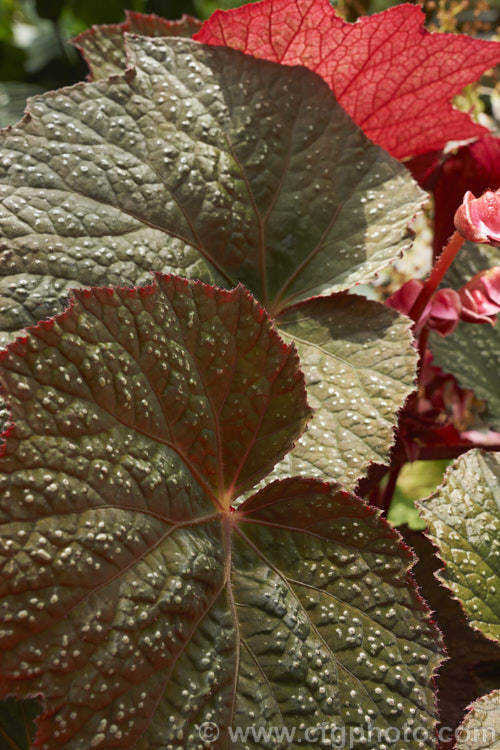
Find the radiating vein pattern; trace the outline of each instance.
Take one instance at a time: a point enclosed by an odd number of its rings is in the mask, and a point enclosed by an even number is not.
[[[230,292],[173,277],[158,275],[153,285],[137,289],[97,289],[79,292],[68,311],[33,329],[1,354],[0,375],[9,397],[12,421],[0,459],[0,691],[20,697],[43,693],[48,713],[40,726],[39,747],[48,750],[120,747],[139,748],[191,747],[195,723],[209,716],[223,727],[231,721],[237,660],[237,628],[231,615],[227,589],[230,555],[224,525],[228,501],[226,493],[266,474],[300,434],[309,413],[296,352],[279,338],[267,315],[242,286]]]
[[[342,730],[353,729],[356,747],[383,748],[378,730],[411,728],[416,716],[429,735],[421,744],[408,733],[406,748],[433,748],[434,698],[428,682],[427,666],[436,662],[436,631],[425,616],[422,602],[408,584],[409,551],[397,542],[395,533],[379,521],[375,513],[353,497],[314,480],[291,479],[273,483],[247,501],[237,512],[240,522],[233,544],[234,587],[242,640],[241,667],[236,706],[236,725],[243,726],[283,725],[296,730],[311,729],[305,747],[328,747],[328,738],[339,737]]]

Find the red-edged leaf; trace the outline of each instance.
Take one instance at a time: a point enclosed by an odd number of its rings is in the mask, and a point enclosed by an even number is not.
[[[21,697],[42,693],[45,711],[38,721],[38,750],[98,749],[157,750],[206,747],[199,725],[215,723],[214,750],[247,746],[232,730],[281,727],[298,735],[271,745],[282,750],[298,746],[306,725],[318,736],[325,725],[342,730],[360,725],[360,711],[367,728],[405,727],[409,716],[428,731],[429,741],[409,738],[408,750],[432,749],[435,708],[430,678],[439,661],[440,640],[408,572],[413,557],[393,529],[357,498],[317,480],[296,478],[272,484],[233,511],[228,501],[266,473],[301,430],[308,411],[296,353],[282,342],[261,307],[241,288],[228,292],[172,277],[158,277],[155,284],[141,289],[98,289],[78,292],[71,308],[8,347],[0,364],[14,419],[0,463],[0,694]],[[254,746],[268,749],[270,742],[261,738]],[[379,750],[378,739],[361,745]]]
[[[481,695],[482,691],[476,670],[481,665],[490,665],[494,668],[500,664],[500,648],[469,626],[464,613],[458,601],[453,598],[449,590],[439,583],[434,573],[443,566],[436,556],[437,550],[421,532],[400,529],[406,541],[415,551],[419,559],[412,570],[422,595],[433,611],[433,618],[443,634],[448,657],[440,667],[436,680],[438,694],[441,734],[440,750],[454,746],[454,733],[462,720],[466,706]],[[500,688],[500,676],[497,669],[493,678],[496,682],[495,686]]]
[[[1,356],[3,384],[9,395],[13,421],[28,420],[32,433],[50,435],[56,429],[69,439],[81,436],[92,423],[95,430],[112,429],[115,422],[174,449],[202,484],[222,502],[266,475],[300,434],[308,416],[303,377],[297,373],[298,358],[293,348],[283,343],[264,312],[243,287],[228,292],[177,278],[158,275],[156,284],[136,290],[99,289],[75,292],[78,303],[54,320],[32,329],[31,336],[17,341]],[[4,457],[4,471],[22,471],[24,456],[15,456],[23,437],[15,427]],[[33,414],[24,413],[27,396],[36,402]],[[96,466],[96,477],[107,474]],[[65,385],[61,380],[65,367],[72,375],[64,375]],[[36,372],[29,372],[37,360]]]
[[[496,750],[499,746],[498,739],[500,735],[500,690],[495,690],[483,696],[468,707],[467,715],[459,729],[456,746],[457,750]]]
[[[120,24],[94,26],[76,37],[71,41],[82,54],[89,67],[89,80],[96,80],[121,73],[127,65],[127,56],[124,41],[124,33],[133,33],[148,36],[175,37],[185,37],[190,38],[202,25],[200,21],[188,15],[183,15],[181,19],[174,21],[167,20],[154,14],[149,15],[125,10],[126,21]]]
[[[455,34],[429,33],[424,28],[425,15],[419,7],[403,4],[376,15],[359,19],[355,24],[349,24],[338,16],[327,0],[264,0],[232,11],[216,11],[193,38],[208,44],[229,46],[259,57],[289,65],[304,65],[322,76],[346,111],[371,139],[397,157],[401,158],[440,148],[449,140],[461,140],[485,134],[486,129],[452,107],[451,100],[469,83],[478,79],[484,71],[500,62],[500,44]]]

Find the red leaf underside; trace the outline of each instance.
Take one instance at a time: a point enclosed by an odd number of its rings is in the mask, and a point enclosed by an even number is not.
[[[327,0],[265,0],[226,12],[216,11],[193,38],[208,44],[229,46],[255,56],[289,65],[304,65],[320,75],[328,84],[345,110],[373,141],[398,158],[402,158],[441,148],[450,140],[462,140],[485,134],[486,129],[452,107],[451,100],[469,83],[478,79],[484,71],[500,62],[500,44],[462,35],[427,32],[423,25],[425,17],[420,8],[407,4],[397,6],[382,13],[360,19],[352,25],[338,16]]]

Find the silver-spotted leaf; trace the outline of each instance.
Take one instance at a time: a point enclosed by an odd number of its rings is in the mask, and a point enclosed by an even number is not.
[[[393,530],[358,499],[315,479],[291,479],[273,483],[233,510],[228,503],[268,472],[300,432],[309,413],[296,353],[280,339],[263,310],[241,287],[229,292],[171,277],[160,277],[146,288],[80,291],[68,312],[31,330],[3,353],[0,374],[14,417],[0,461],[0,691],[2,695],[43,695],[45,711],[38,721],[37,750],[204,748],[208,723],[214,749],[247,746],[239,731],[272,731],[251,744],[258,748],[313,748],[322,732],[356,731],[354,747],[380,749],[380,732],[391,726],[411,730],[408,717],[428,735],[409,736],[408,749],[434,748],[435,705],[430,679],[439,659],[440,640],[408,572],[413,557]],[[273,738],[273,727],[293,734]]]
[[[354,747],[379,749],[397,733],[407,730],[405,747],[411,749],[435,747],[433,728],[435,721],[435,699],[428,681],[429,669],[438,663],[439,635],[425,615],[426,606],[411,587],[408,570],[413,554],[398,541],[397,533],[378,518],[376,511],[332,484],[322,484],[316,480],[292,478],[270,484],[237,509],[233,540],[233,597],[239,619],[240,649],[240,675],[235,704],[235,724],[242,729],[270,725],[288,728],[293,742],[283,740],[275,745],[283,749],[342,746],[342,738]],[[412,734],[411,726],[420,725],[420,736]],[[260,741],[255,747],[272,747]]]
[[[421,594],[433,612],[433,618],[443,635],[447,658],[440,666],[435,682],[438,703],[441,734],[441,750],[446,750],[451,747],[454,733],[463,720],[464,712],[468,705],[478,699],[488,688],[481,687],[480,672],[485,669],[493,686],[488,689],[500,688],[500,675],[497,670],[500,663],[500,649],[498,645],[470,627],[460,604],[453,596],[449,589],[436,578],[435,574],[442,566],[442,561],[438,558],[436,549],[422,531],[416,532],[404,527],[398,529],[403,535],[404,540],[416,553],[418,560],[412,570]]]
[[[498,750],[500,738],[500,690],[496,690],[482,697],[476,701],[470,706],[466,717],[459,729],[456,746],[456,750]]]
[[[125,33],[132,33],[147,36],[175,37],[190,37],[201,28],[202,23],[193,17],[186,15],[176,21],[167,20],[154,14],[147,15],[142,13],[125,11],[126,21],[120,24],[94,26],[71,41],[80,51],[88,64],[90,72],[89,76],[91,80],[96,80],[122,73],[127,65],[127,60],[124,37]]]
[[[461,456],[447,471],[443,485],[432,495],[420,504],[423,517],[429,525],[429,536],[438,548],[445,567],[439,574],[440,578],[460,602],[471,625],[489,638],[498,642],[500,638],[500,453],[489,453],[474,449]]]
[[[275,469],[274,476],[297,474],[331,478],[351,490],[370,463],[385,463],[394,438],[394,427],[398,411],[413,388],[417,357],[408,319],[395,313],[385,306],[358,296],[340,293],[307,301],[286,311],[276,320],[280,333],[286,341],[293,341],[298,350],[307,385],[309,402],[315,410],[315,416],[308,430],[300,439],[293,449]]]
[[[114,80],[82,84],[30,100],[29,116],[2,136],[0,146],[0,322],[4,342],[20,329],[61,309],[71,286],[147,283],[150,270],[166,271],[229,287],[242,282],[273,313],[311,295],[345,289],[371,278],[408,246],[407,225],[424,197],[403,166],[366,138],[339,106],[325,83],[311,71],[257,60],[230,49],[209,47],[184,39],[130,37],[127,44],[131,70]]]

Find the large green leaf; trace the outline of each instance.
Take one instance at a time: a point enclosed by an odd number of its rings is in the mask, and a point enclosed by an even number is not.
[[[259,61],[229,49],[207,47],[188,40],[132,37],[127,51],[135,69],[117,80],[83,84],[31,100],[28,119],[3,135],[0,168],[0,227],[2,231],[0,301],[1,329],[8,332],[4,341],[24,326],[60,310],[71,286],[113,283],[145,283],[152,268],[231,286],[241,280],[274,315],[288,304],[316,294],[340,290],[370,279],[408,246],[407,225],[424,197],[403,166],[372,144],[344,113],[323,81],[308,70]]]
[[[241,288],[228,292],[170,277],[159,277],[155,285],[141,289],[80,291],[70,310],[9,346],[1,360],[1,380],[10,397],[13,422],[0,463],[0,595],[1,692],[18,696],[43,693],[46,710],[39,722],[38,750],[117,747],[144,750],[205,747],[199,732],[221,732],[211,748],[245,747],[247,742],[230,733],[251,728],[292,732],[291,737],[262,737],[251,743],[257,748],[314,748],[322,732],[359,730],[351,747],[380,749],[380,732],[390,727],[424,727],[428,738],[409,736],[408,749],[434,748],[435,707],[430,677],[439,660],[440,640],[408,572],[413,557],[394,530],[358,499],[318,480],[294,478],[271,484],[234,510],[228,504],[262,478],[299,434],[308,413],[296,352],[279,338],[261,307]]]
[[[277,321],[281,335],[296,344],[301,360],[311,405],[315,410],[315,417],[309,429],[275,471],[275,477],[298,474],[331,478],[352,489],[371,462],[385,463],[393,440],[397,414],[409,393],[413,390],[417,356],[412,344],[410,321],[381,304],[348,294],[335,294],[308,301],[285,312]]]
[[[500,729],[500,689],[484,696],[471,705],[468,713],[460,728],[456,746],[456,750],[495,750],[499,747]]]
[[[461,456],[447,471],[443,485],[432,495],[420,504],[423,516],[430,526],[429,536],[439,548],[445,567],[439,575],[441,580],[448,586],[462,605],[471,625],[489,638],[498,642],[500,637],[500,453],[488,453],[474,449]]]
[[[127,65],[127,60],[124,37],[125,33],[141,34],[145,36],[182,37],[190,38],[197,31],[201,28],[202,23],[195,18],[185,15],[179,21],[170,21],[153,14],[149,15],[125,11],[126,21],[120,24],[94,26],[71,41],[81,52],[89,66],[91,80],[96,80],[122,73]]]

